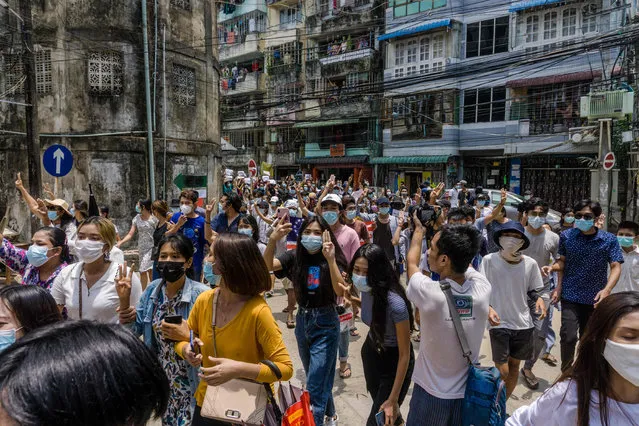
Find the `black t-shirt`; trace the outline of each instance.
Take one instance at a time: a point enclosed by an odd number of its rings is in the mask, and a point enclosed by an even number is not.
[[[153,234],[154,246],[152,254],[153,254],[153,258],[155,259],[159,251],[159,247],[158,246],[163,237],[167,230],[168,224],[168,222],[165,222],[163,226],[156,227]]]
[[[295,266],[296,260],[296,254],[294,250],[290,250],[277,258],[280,262],[283,269],[274,273],[277,278],[287,278],[291,280],[293,284],[298,303],[301,307],[310,308],[316,308],[335,305],[336,301],[336,295],[333,289],[329,268],[325,259],[321,252],[310,256],[310,262],[305,266],[306,272],[305,274],[306,278],[300,282],[296,273],[297,269]]]
[[[393,237],[391,232],[390,221],[385,224],[381,222],[377,218],[376,223],[376,227],[373,233],[373,243],[380,246],[385,252],[388,258],[391,262],[395,261],[395,252],[394,247],[392,243],[392,237]]]

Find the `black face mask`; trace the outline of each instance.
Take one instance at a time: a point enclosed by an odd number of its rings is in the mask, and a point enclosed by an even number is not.
[[[163,279],[168,282],[175,282],[179,280],[185,273],[184,263],[175,261],[159,261],[157,265],[158,272]]]

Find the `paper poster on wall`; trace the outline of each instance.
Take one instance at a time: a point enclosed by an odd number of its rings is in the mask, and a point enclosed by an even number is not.
[[[487,185],[495,185],[495,179],[487,179]]]
[[[432,186],[432,172],[428,171],[424,172],[422,172],[422,182],[419,183],[421,183],[425,182],[428,186]]]
[[[499,171],[500,173],[499,169],[492,169],[491,172],[491,176],[499,176]]]

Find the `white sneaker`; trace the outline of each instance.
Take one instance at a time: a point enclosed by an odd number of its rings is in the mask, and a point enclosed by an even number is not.
[[[337,414],[336,414],[332,417],[325,416],[324,426],[338,426],[338,422],[339,418]]]

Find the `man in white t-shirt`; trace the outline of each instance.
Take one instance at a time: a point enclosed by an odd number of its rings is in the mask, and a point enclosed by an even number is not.
[[[525,233],[531,243],[526,250],[522,250],[522,253],[534,259],[542,273],[544,287],[540,294],[544,302],[547,314],[544,319],[540,319],[540,315],[536,311],[535,300],[528,300],[534,327],[533,348],[533,356],[525,361],[521,374],[524,378],[526,386],[533,390],[539,389],[539,382],[532,369],[542,352],[546,349],[545,359],[555,359],[549,353],[551,349],[546,347],[547,337],[551,331],[554,342],[554,332],[552,332],[552,307],[550,303],[551,283],[551,276],[545,272],[544,267],[548,267],[558,258],[559,236],[545,227],[549,207],[548,203],[538,198],[532,198],[525,203],[525,214],[524,218],[526,222]]]
[[[621,247],[624,260],[621,273],[617,285],[613,288],[612,293],[616,293],[626,291],[639,291],[639,247],[634,243],[639,234],[639,224],[629,221],[624,221],[619,224],[617,234],[617,238]]]
[[[412,379],[415,383],[406,426],[422,425],[426,423],[430,426],[442,426],[461,424],[461,415],[468,372],[468,366],[454,328],[445,295],[440,287],[440,283],[423,274],[419,264],[425,229],[414,215],[414,232],[407,258],[408,282],[407,296],[420,312],[422,326],[419,352]],[[477,362],[488,315],[491,286],[486,278],[469,266],[480,248],[480,233],[472,225],[445,227],[433,237],[428,254],[429,269],[440,276],[440,280],[450,284],[469,344],[474,362]]]
[[[489,315],[491,348],[494,363],[499,370],[506,385],[507,399],[512,393],[517,383],[521,360],[530,359],[533,354],[533,338],[534,328],[528,301],[529,297],[536,301],[536,312],[540,314],[539,318],[543,319],[546,314],[545,304],[539,294],[544,289],[540,270],[535,260],[520,253],[530,245],[521,222],[510,221],[503,224],[494,234],[494,241],[500,248],[499,252],[487,255],[482,262],[480,271],[490,282],[493,289],[490,301],[490,311]]]

